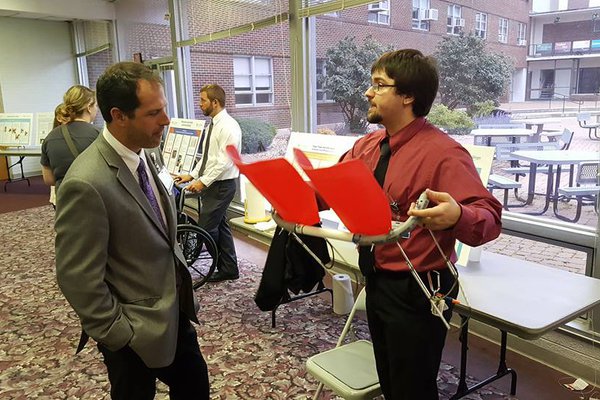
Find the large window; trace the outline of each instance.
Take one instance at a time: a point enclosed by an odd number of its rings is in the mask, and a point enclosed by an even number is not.
[[[234,57],[233,61],[234,69],[234,77],[235,99],[236,106],[273,104],[273,91],[272,60],[268,57],[258,57],[251,56],[247,57]]]
[[[448,5],[447,29],[447,33],[455,35],[459,35],[462,31],[465,22],[462,16],[462,7],[457,5]]]
[[[517,44],[517,45],[522,46],[526,46],[527,44],[526,34],[527,26],[525,23],[518,23]]]
[[[368,5],[368,21],[371,23],[383,24],[388,25],[390,24],[390,4],[388,0],[384,0],[386,1],[381,1],[377,3]]]
[[[487,14],[483,13],[476,13],[475,18],[475,35],[483,39],[486,39],[487,33],[487,18],[488,18]]]
[[[430,7],[430,0],[412,0],[412,29],[429,30],[430,28],[430,19],[433,19],[433,11],[435,12],[435,19],[437,19],[437,10],[431,10]]]
[[[507,43],[508,41],[508,19],[503,18],[499,18],[499,26],[498,37],[498,41],[502,43]]]

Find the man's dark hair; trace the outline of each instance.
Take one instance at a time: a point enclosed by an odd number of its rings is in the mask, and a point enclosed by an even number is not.
[[[395,85],[396,93],[414,97],[413,108],[413,113],[418,117],[426,116],[429,112],[437,94],[439,83],[439,77],[435,60],[431,57],[424,56],[419,50],[411,49],[406,49],[384,53],[374,64],[371,69],[371,73],[378,71],[384,71],[390,78],[394,79]]]
[[[226,98],[224,89],[220,86],[216,84],[208,84],[203,86],[200,90],[200,92],[206,92],[207,96],[210,101],[214,100],[218,101],[221,107],[225,107]]]
[[[112,122],[112,117],[109,111],[114,107],[118,108],[129,117],[133,117],[135,110],[140,105],[137,93],[139,79],[162,84],[162,80],[159,76],[154,74],[150,68],[142,64],[133,62],[120,62],[107,68],[97,81],[96,90],[96,95],[99,108],[106,123]]]

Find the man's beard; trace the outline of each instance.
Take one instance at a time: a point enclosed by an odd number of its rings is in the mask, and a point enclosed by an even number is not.
[[[382,116],[376,111],[372,111],[374,112],[368,112],[367,115],[367,121],[370,123],[377,123],[377,124],[382,122]]]
[[[203,110],[203,113],[205,116],[209,116],[213,111],[213,107],[211,106],[205,110]]]

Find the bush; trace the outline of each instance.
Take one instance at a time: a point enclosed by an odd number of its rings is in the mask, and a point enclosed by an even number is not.
[[[252,154],[264,151],[271,144],[276,133],[275,127],[269,123],[260,120],[250,119],[237,119],[242,132],[241,154]]]
[[[468,134],[475,125],[473,121],[465,111],[451,110],[442,104],[435,104],[432,108],[427,118],[429,122],[444,130],[450,134]]]
[[[496,110],[496,106],[495,102],[491,100],[487,100],[487,101],[475,103],[469,109],[469,115],[475,118],[486,117],[491,115]]]

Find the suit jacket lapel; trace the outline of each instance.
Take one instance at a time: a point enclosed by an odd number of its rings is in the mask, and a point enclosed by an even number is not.
[[[165,238],[171,242],[168,237],[150,204],[146,196],[133,176],[131,172],[122,159],[100,134],[98,145],[99,150],[105,159],[108,165],[116,169],[116,178],[124,188],[134,199],[136,201],[143,211]],[[159,186],[161,185],[159,181]]]

